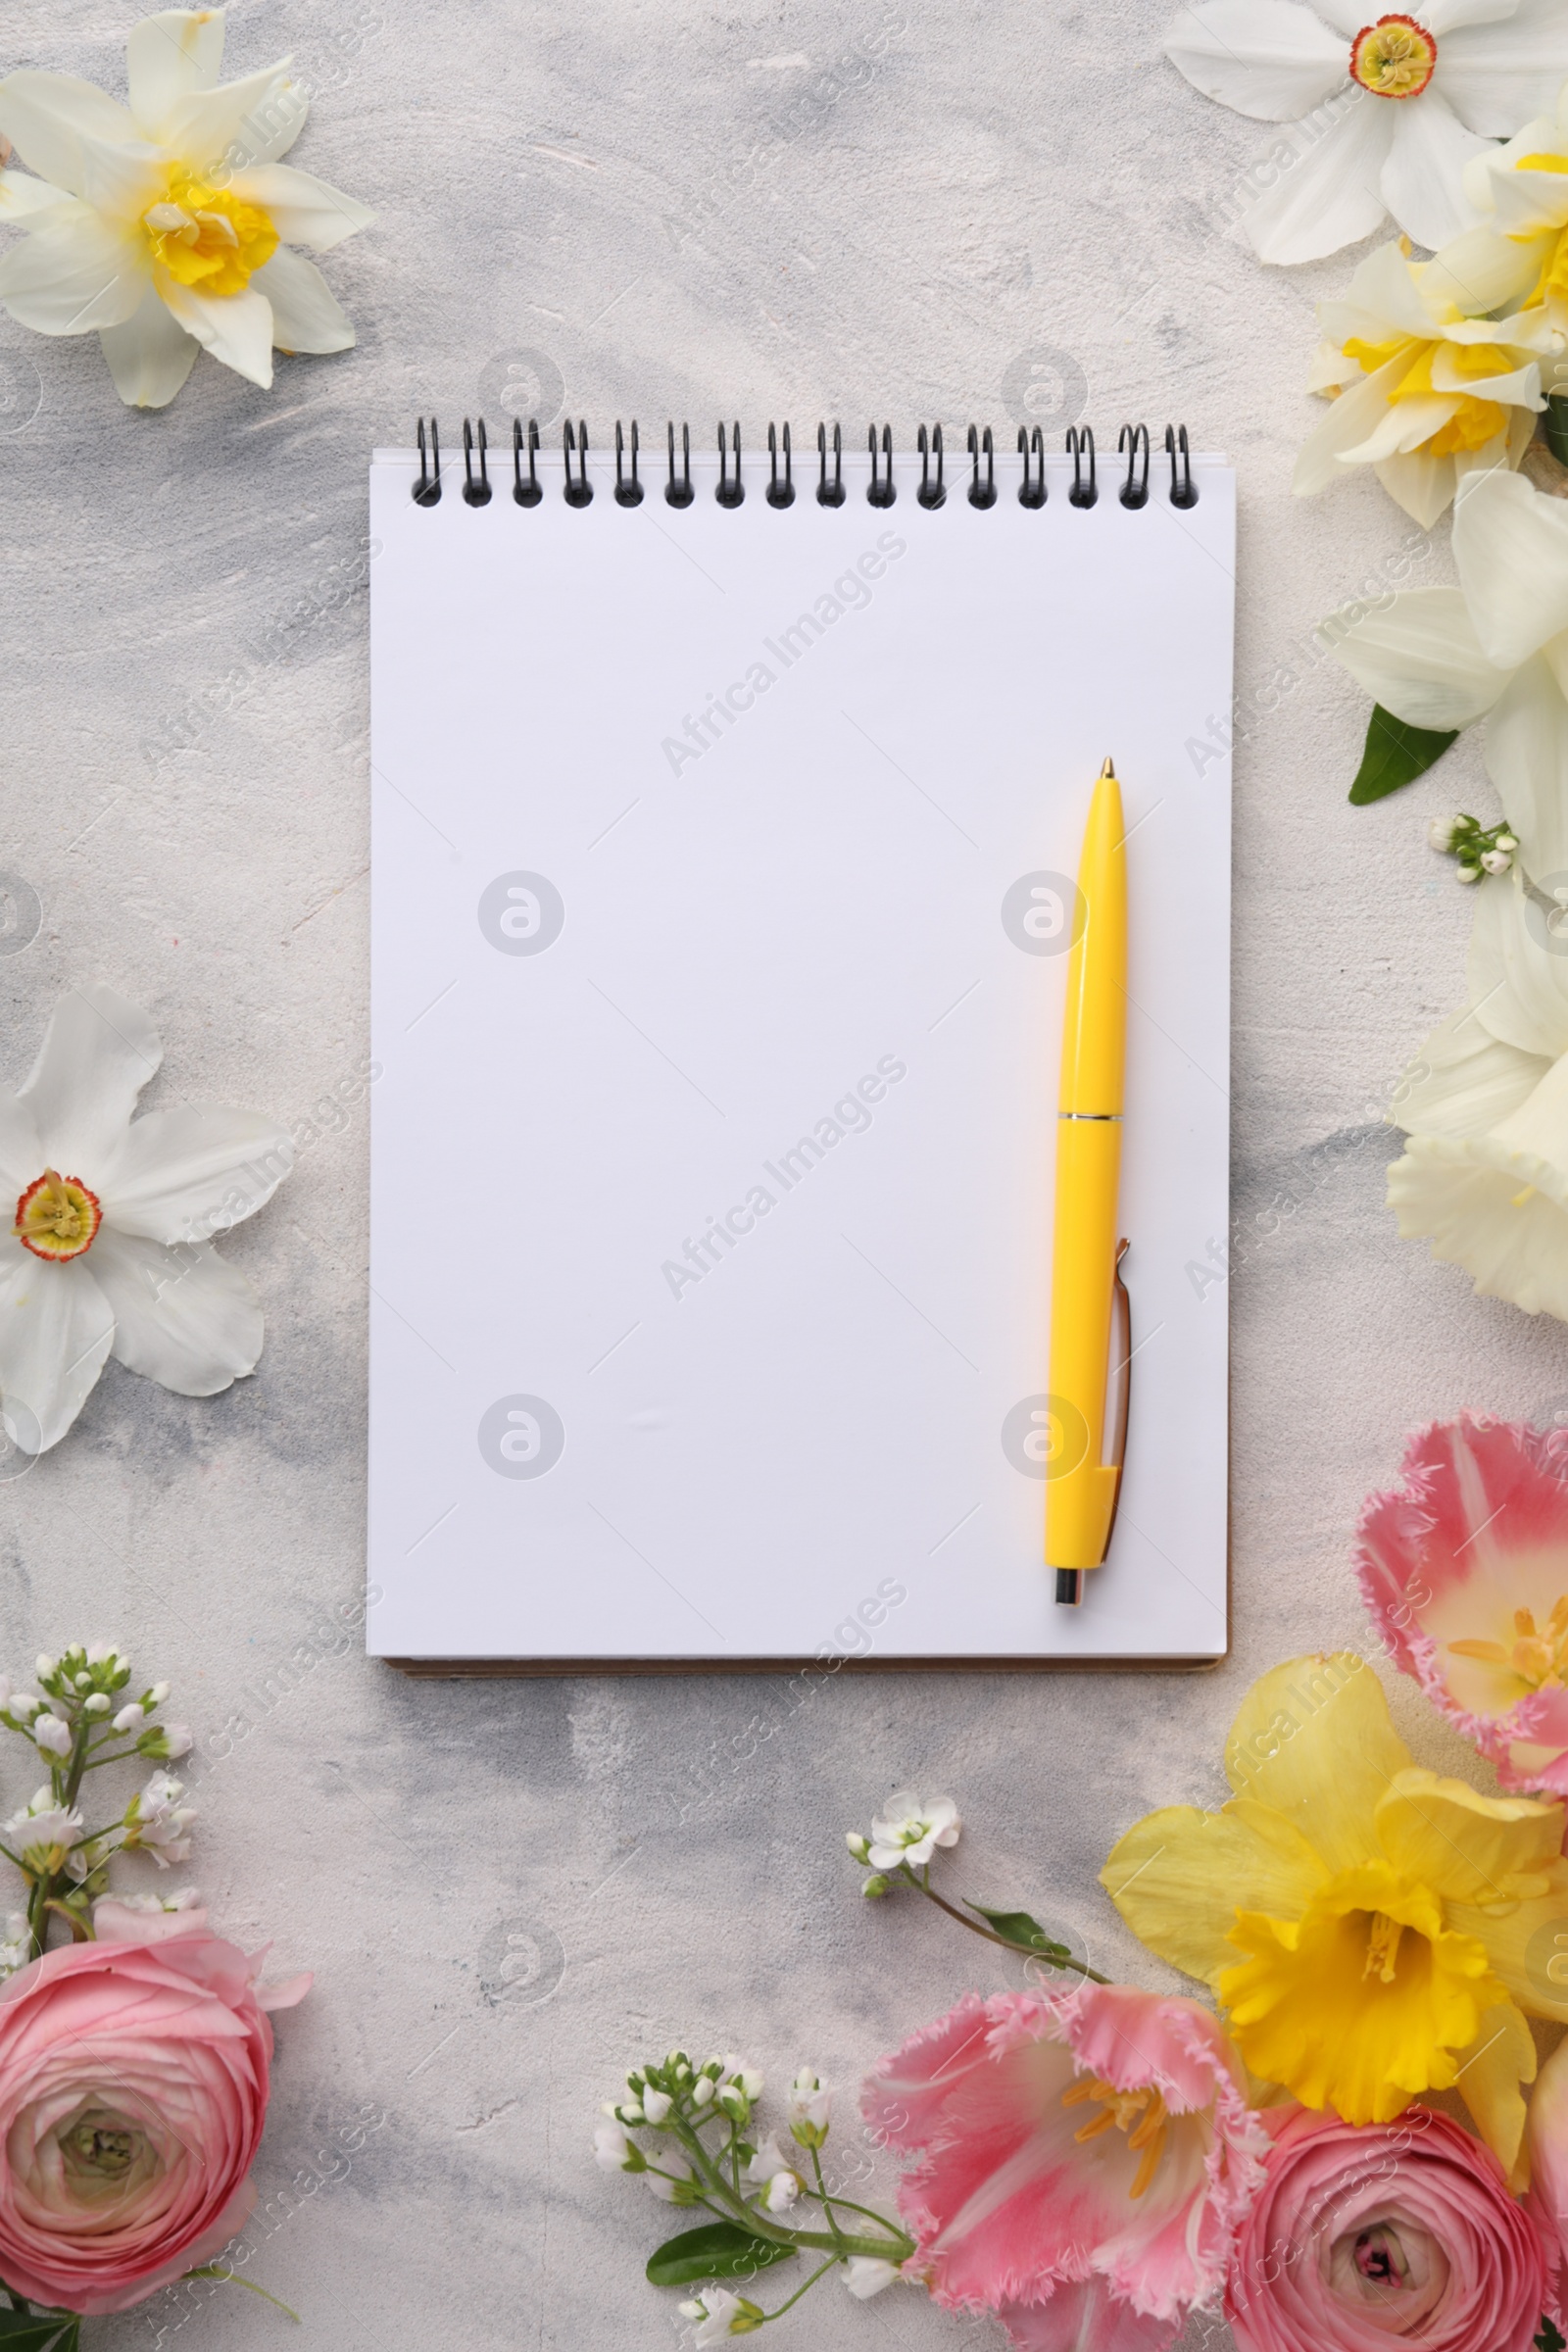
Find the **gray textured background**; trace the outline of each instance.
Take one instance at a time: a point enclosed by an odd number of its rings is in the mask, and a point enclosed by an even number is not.
[[[1393,1476],[1407,1428],[1465,1403],[1529,1416],[1568,1393],[1562,1329],[1471,1297],[1467,1279],[1397,1240],[1382,1200],[1380,1104],[1427,1027],[1460,1001],[1468,902],[1423,843],[1430,810],[1494,806],[1471,748],[1387,808],[1347,808],[1365,705],[1308,638],[1313,621],[1403,560],[1415,580],[1450,578],[1446,529],[1429,545],[1367,478],[1308,505],[1288,492],[1316,298],[1343,285],[1350,260],[1268,273],[1224,222],[1245,170],[1273,134],[1202,101],[1157,56],[1168,0],[691,4],[243,0],[230,11],[228,71],[243,74],[288,50],[320,94],[294,159],[377,207],[379,221],[324,264],[361,335],[352,355],[282,363],[270,396],[204,360],[170,412],[122,412],[92,338],[46,343],[0,319],[6,592],[0,602],[6,863],[41,895],[40,937],[0,963],[9,1077],[24,1075],[56,994],[98,973],[153,1011],[169,1059],[147,1102],[224,1098],[298,1121],[366,1055],[367,675],[363,543],[367,453],[434,409],[453,437],[486,371],[493,428],[508,354],[544,353],[600,445],[615,417],[740,416],[750,449],[784,415],[809,442],[817,416],[1012,424],[1003,387],[1029,380],[1051,436],[1058,381],[1111,445],[1123,416],[1181,417],[1242,467],[1236,860],[1234,1662],[1213,1675],[839,1678],[795,1712],[771,1678],[412,1685],[357,1655],[363,1510],[366,1107],[309,1150],[277,1200],[225,1246],[263,1290],[270,1331],[258,1376],[212,1402],[179,1399],[111,1365],[70,1439],[1,1494],[3,1662],[103,1632],[169,1678],[199,1738],[197,1879],[228,1932],[318,1973],[315,1995],[285,2020],[252,2267],[322,2343],[575,2347],[671,2342],[682,2323],[639,2274],[665,2213],[586,2157],[595,2105],[638,2054],[736,2046],[781,2081],[805,2058],[843,2082],[967,1987],[1009,1976],[934,1913],[860,1904],[840,1835],[904,1779],[956,1795],[970,1824],[950,1875],[967,1892],[1035,1902],[1108,1965],[1159,1983],[1095,1886],[1112,1837],[1153,1802],[1217,1799],[1220,1736],[1249,1678],[1294,1650],[1360,1638],[1348,1543],[1362,1493]],[[122,85],[124,12],[90,0],[13,0],[8,59]],[[1001,2342],[900,2289],[861,2309],[830,2278],[792,2324],[800,2344]],[[236,2349],[289,2338],[265,2304],[225,2288],[178,2340]],[[172,2296],[91,2332],[107,2348],[175,2340]],[[1424,1762],[1466,1765],[1405,1688],[1394,1702]],[[36,1778],[16,1752],[0,1792],[14,1803]],[[840,2162],[865,2158],[848,2119]]]

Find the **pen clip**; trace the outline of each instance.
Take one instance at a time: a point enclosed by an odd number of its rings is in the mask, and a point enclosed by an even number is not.
[[[1132,1343],[1130,1298],[1121,1276],[1121,1264],[1131,1245],[1125,1237],[1118,1242],[1110,1305],[1110,1332],[1113,1372],[1105,1466],[1123,1472],[1130,1405]],[[1113,1533],[1122,1488],[1119,1474],[1106,1539],[1107,1553]]]

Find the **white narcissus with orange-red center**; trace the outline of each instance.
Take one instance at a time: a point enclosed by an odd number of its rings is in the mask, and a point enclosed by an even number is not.
[[[217,1254],[211,1240],[263,1205],[293,1163],[288,1132],[264,1114],[213,1105],[180,1104],[133,1119],[137,1097],[162,1061],[162,1044],[146,1015],[103,983],[74,990],[55,1010],[31,1075],[18,1091],[0,1085],[0,1197],[12,1213],[0,1217],[0,1412],[11,1440],[28,1454],[53,1446],[74,1422],[109,1355],[179,1394],[209,1396],[254,1369],[263,1345],[263,1314],[252,1284]]]
[[[0,80],[0,129],[28,170],[0,172],[0,222],[29,233],[0,261],[0,302],[23,325],[55,336],[97,331],[117,388],[127,405],[166,406],[182,386],[200,347],[265,389],[272,379],[272,350],[324,354],[352,347],[355,332],[319,271],[289,247],[328,250],[372,220],[369,210],[311,174],[278,162],[303,127],[309,102],[282,63],[231,83],[218,83],[225,27],[220,10],[163,12],[134,26],[127,41],[128,107],[74,76],[22,70]]]
[[[1411,14],[1372,14],[1357,0],[1196,0],[1168,27],[1164,52],[1196,88],[1246,116],[1292,125],[1292,139],[1272,150],[1244,214],[1249,235],[1264,262],[1291,264],[1321,258],[1377,230],[1390,216],[1419,244],[1435,251],[1477,222],[1478,213],[1462,182],[1466,165],[1552,105],[1568,68],[1568,13],[1559,0],[1427,0]]]

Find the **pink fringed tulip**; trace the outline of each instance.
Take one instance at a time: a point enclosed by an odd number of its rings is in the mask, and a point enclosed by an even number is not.
[[[1568,1433],[1466,1417],[1417,1433],[1405,1453],[1403,1488],[1369,1499],[1360,1528],[1357,1566],[1363,1595],[1396,1664],[1416,1681],[1440,1711],[1494,1765],[1502,1788],[1568,1795]]]
[[[947,2308],[992,2311],[1027,2352],[1161,2352],[1179,2333],[1187,2311],[1217,2296],[1235,2233],[1261,2180],[1268,2135],[1248,2109],[1239,2061],[1215,2018],[1191,2000],[1088,1984],[1065,1991],[970,1996],[882,2063],[862,2093],[865,2120],[889,2146],[922,2157],[900,2184],[900,2208],[918,2249],[906,2268]]]
[[[1227,2289],[1226,2310],[1241,2352],[1386,2352],[1391,2343],[1407,2342],[1426,2352],[1530,2352],[1543,2313],[1552,2307],[1546,2246],[1533,2216],[1509,2195],[1501,2167],[1487,2148],[1444,2114],[1413,2106],[1393,2124],[1368,2129],[1298,2108],[1270,2111],[1275,2137],[1264,2185],[1243,2228]]]

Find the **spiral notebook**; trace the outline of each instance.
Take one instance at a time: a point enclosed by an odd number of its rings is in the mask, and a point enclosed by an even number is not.
[[[377,451],[370,472],[373,837],[368,1649],[417,1672],[1211,1661],[1227,1647],[1228,791],[1236,497],[1228,464],[1128,433],[1119,454],[940,443],[751,447],[732,434],[537,448],[532,432],[443,451],[421,424],[418,449]],[[1122,1497],[1109,1559],[1063,1609],[1041,1558],[1055,1092],[1076,861],[1092,785],[1107,753],[1124,783],[1132,928],[1122,1223],[1133,1316],[1132,1404]]]

